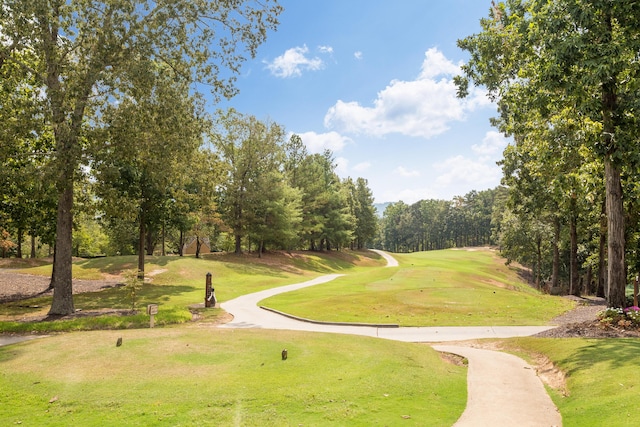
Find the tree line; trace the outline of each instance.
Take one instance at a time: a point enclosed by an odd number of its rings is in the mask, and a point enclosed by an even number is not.
[[[410,205],[403,202],[394,203],[387,206],[380,221],[379,232],[376,244],[379,248],[394,252],[410,252],[445,249],[455,247],[495,245],[497,241],[492,222],[493,212],[496,199],[505,198],[507,190],[504,186],[482,191],[472,191],[463,196],[454,197],[451,201],[434,199],[422,200]]]

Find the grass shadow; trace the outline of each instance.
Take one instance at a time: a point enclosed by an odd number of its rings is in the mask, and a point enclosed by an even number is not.
[[[632,338],[620,338],[618,339],[601,339],[589,340],[590,344],[579,349],[579,351],[571,356],[571,363],[574,367],[569,369],[567,373],[570,375],[584,366],[588,366],[601,363],[607,364],[612,368],[620,368],[628,365],[630,360],[637,360],[638,354],[640,354],[640,340]]]

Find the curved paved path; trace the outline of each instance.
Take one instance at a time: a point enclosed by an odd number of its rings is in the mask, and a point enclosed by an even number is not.
[[[460,346],[434,345],[437,351],[452,353],[465,357],[469,362],[468,379],[468,398],[467,407],[455,427],[510,426],[562,426],[561,417],[533,369],[521,359],[505,353]],[[326,283],[342,275],[335,274],[320,277],[303,283],[275,288],[244,296],[222,303],[221,307],[234,316],[233,322],[219,326],[225,328],[257,328],[280,329],[360,335],[409,342],[434,342],[459,341],[483,338],[505,338],[531,335],[553,328],[548,326],[536,327],[409,327],[395,328],[375,326],[361,326],[314,323],[277,314],[257,306],[259,301],[277,294]],[[398,266],[396,259],[381,251],[375,251],[386,259],[389,266]]]
[[[513,355],[495,351],[459,346],[436,345],[432,347],[438,351],[456,354],[467,358],[469,362],[467,376],[468,396],[466,409],[453,427],[517,426],[522,427],[545,427],[562,425],[562,418],[536,373],[525,361]]]
[[[469,360],[468,379],[468,399],[466,408],[460,419],[456,422],[455,427],[514,426],[562,426],[561,417],[533,369],[521,359],[505,353],[462,346],[448,345],[433,345],[437,351],[457,354]],[[335,274],[320,277],[306,282],[267,290],[243,296],[221,304],[222,308],[234,315],[233,321],[219,327],[228,328],[259,328],[282,329],[362,335],[409,342],[437,342],[467,340],[482,338],[503,338],[532,335],[551,327],[422,327],[398,328],[309,323],[284,316],[259,308],[256,303],[270,296],[328,282],[342,276]],[[33,337],[0,337],[0,346],[16,343]],[[376,251],[386,259],[389,267],[397,266],[397,261],[387,253]]]

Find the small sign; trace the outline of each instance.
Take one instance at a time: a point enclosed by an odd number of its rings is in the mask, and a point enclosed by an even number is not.
[[[147,314],[149,315],[153,315],[158,314],[158,305],[156,304],[151,304],[147,305]]]

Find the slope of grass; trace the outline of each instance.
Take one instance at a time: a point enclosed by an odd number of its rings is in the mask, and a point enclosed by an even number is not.
[[[234,425],[251,426],[348,425],[353,426],[406,425],[451,426],[463,411],[466,400],[466,370],[443,362],[433,350],[426,346],[351,336],[277,331],[182,328],[144,330],[81,332],[56,336],[0,348],[0,425],[166,425]],[[286,361],[281,360],[280,351],[287,347],[289,356]],[[121,348],[115,345],[118,336],[124,338]]]
[[[572,307],[572,303],[566,300],[541,294],[522,280],[517,269],[505,265],[503,260],[492,250],[446,250],[407,254],[394,254],[400,263],[400,267],[376,269],[342,277],[335,281],[266,299],[260,304],[301,317],[327,321],[382,323],[396,323],[403,326],[527,325],[541,325]]]
[[[367,270],[370,266],[382,266],[383,262],[378,254],[365,251],[321,253],[272,253],[259,258],[253,255],[212,254],[200,259],[193,257],[146,257],[145,272],[149,282],[136,290],[135,301],[131,296],[130,288],[111,288],[99,292],[74,295],[74,306],[83,312],[94,312],[102,309],[119,310],[131,309],[134,301],[136,308],[142,309],[142,314],[117,316],[90,316],[52,322],[25,323],[20,321],[25,316],[46,316],[52,297],[40,297],[0,305],[0,332],[14,332],[18,333],[63,331],[68,330],[115,329],[148,326],[149,318],[144,312],[146,305],[152,303],[159,304],[160,309],[155,324],[160,325],[186,322],[193,317],[188,307],[203,302],[206,274],[212,273],[212,283],[219,301],[224,301],[245,294],[307,280],[321,274],[334,273],[354,273]],[[137,269],[137,256],[119,256],[73,261],[73,278],[93,280],[118,278],[125,270]],[[51,264],[24,269],[19,272],[48,276],[51,274]],[[222,314],[220,309],[207,311],[207,316],[214,318]]]
[[[557,390],[551,390],[551,396],[562,415],[564,427],[590,427],[632,425],[637,414],[640,362],[640,339],[550,339],[520,338],[507,340],[503,345],[514,352],[523,351],[530,354],[544,354],[567,375],[566,386],[567,396]]]

